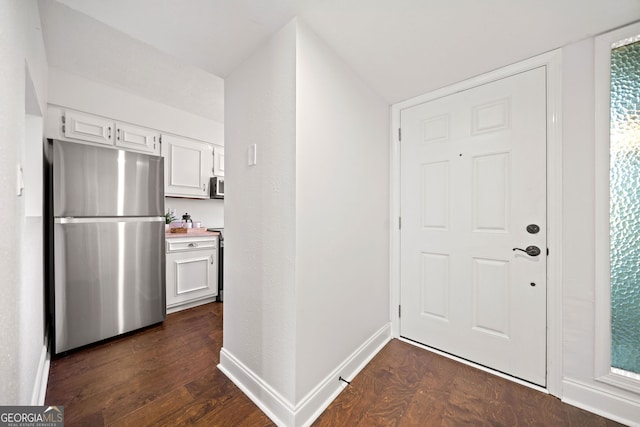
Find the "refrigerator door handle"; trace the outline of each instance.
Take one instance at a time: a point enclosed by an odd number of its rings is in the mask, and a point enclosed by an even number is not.
[[[126,223],[145,222],[165,222],[165,218],[160,216],[155,216],[153,217],[97,217],[93,218],[81,217],[58,217],[54,218],[54,222],[58,224],[76,224],[99,223],[103,223],[122,222]]]

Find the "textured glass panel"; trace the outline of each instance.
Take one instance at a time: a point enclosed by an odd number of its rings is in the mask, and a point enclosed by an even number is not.
[[[640,110],[640,41],[611,50],[611,103],[610,170],[610,237],[612,338],[611,361],[613,367],[640,374]]]

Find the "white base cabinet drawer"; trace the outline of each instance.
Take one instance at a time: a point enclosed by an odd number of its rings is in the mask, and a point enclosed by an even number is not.
[[[202,240],[195,238],[187,238],[177,239],[171,238],[173,239],[167,239],[167,253],[177,252],[192,251],[208,249],[217,249],[217,240],[213,239],[207,240]]]

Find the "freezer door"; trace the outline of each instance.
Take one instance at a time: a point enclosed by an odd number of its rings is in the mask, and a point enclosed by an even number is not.
[[[52,140],[53,164],[53,217],[151,216],[163,216],[164,196],[164,163],[161,157],[113,149],[55,140]]]
[[[150,218],[123,218],[116,221],[105,219],[55,219],[54,224],[54,317],[55,336],[54,349],[55,354],[163,321],[166,317],[165,257],[164,246],[164,217]]]

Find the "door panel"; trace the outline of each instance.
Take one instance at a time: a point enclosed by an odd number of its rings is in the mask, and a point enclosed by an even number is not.
[[[167,296],[168,308],[172,308],[183,303],[194,300],[217,295],[217,269],[219,268],[217,262],[217,252],[215,248],[214,249],[171,253],[167,254],[167,281],[169,285],[167,292]]]
[[[546,70],[541,67],[416,106],[401,111],[401,206],[402,218],[401,241],[401,335],[405,337],[537,384],[544,385],[546,378]],[[542,253],[535,257],[513,248],[539,247]],[[537,224],[541,231],[532,235],[525,230],[528,224]]]
[[[435,162],[421,165],[422,202],[421,206],[422,214],[422,227],[425,229],[444,230],[448,229],[449,219],[448,204],[449,190],[449,166],[448,162]]]
[[[422,314],[434,317],[443,320],[448,320],[449,292],[449,255],[430,253],[422,253],[422,273],[421,277],[422,293]]]

